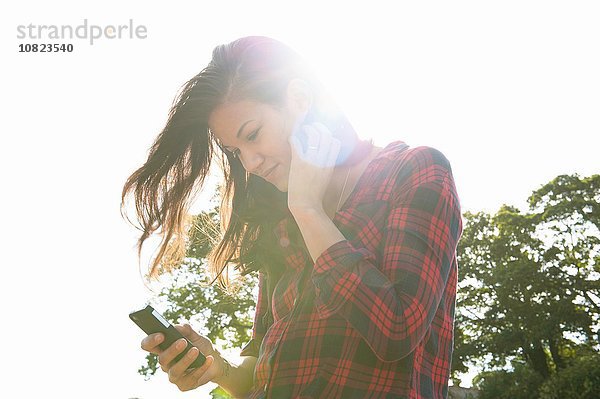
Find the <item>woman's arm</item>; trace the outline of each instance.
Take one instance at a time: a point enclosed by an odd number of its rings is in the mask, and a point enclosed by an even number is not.
[[[225,359],[221,355],[217,353],[215,359],[217,362],[221,363],[221,367],[223,371],[222,376],[212,380],[226,390],[229,394],[235,398],[243,398],[249,393],[253,385],[254,369],[257,361],[257,357],[249,356],[243,357],[242,363],[238,366],[233,366]]]
[[[328,248],[337,243],[346,239],[333,222],[329,218],[323,208],[293,208],[291,211],[302,234],[305,243],[313,262],[316,262],[320,255]]]
[[[267,275],[264,271],[260,271],[258,277],[258,295],[253,324],[252,337],[251,341],[245,345],[241,352],[242,363],[236,367],[230,365],[218,352],[214,354],[216,362],[222,367],[222,376],[211,380],[223,388],[234,397],[245,397],[252,387],[255,367],[259,351],[260,344],[268,326],[263,325],[263,319],[269,308]]]
[[[438,151],[426,148],[412,149],[411,159],[402,168],[411,172],[397,184],[383,231],[370,231],[365,234],[367,241],[369,235],[380,235],[382,253],[380,257],[363,247],[356,247],[347,241],[331,220],[319,209],[298,209],[292,210],[309,251],[315,262],[312,278],[317,292],[317,309],[322,318],[335,313],[342,316],[359,332],[380,359],[390,361],[397,360],[411,353],[426,333],[442,298],[454,259],[456,247],[461,229],[461,213],[447,160]],[[383,264],[377,264],[379,258]]]

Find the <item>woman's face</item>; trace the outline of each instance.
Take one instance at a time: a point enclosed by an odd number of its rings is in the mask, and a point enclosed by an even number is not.
[[[245,170],[264,179],[275,186],[279,191],[286,192],[288,187],[288,179],[291,157],[291,150],[288,140],[296,119],[291,112],[287,112],[285,108],[281,110],[267,104],[246,100],[233,103],[228,103],[218,106],[211,114],[209,118],[209,127],[222,148],[239,158]]]

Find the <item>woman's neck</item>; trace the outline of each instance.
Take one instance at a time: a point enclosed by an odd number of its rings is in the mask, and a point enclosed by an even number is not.
[[[382,149],[369,143],[370,149],[366,154],[362,153],[362,158],[357,162],[353,162],[349,165],[342,165],[335,168],[332,174],[331,182],[325,194],[323,201],[323,206],[326,213],[332,220],[334,215],[345,202],[352,192],[369,163],[377,154]]]

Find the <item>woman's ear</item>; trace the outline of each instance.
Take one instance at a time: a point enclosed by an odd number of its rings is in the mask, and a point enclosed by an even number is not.
[[[294,116],[298,117],[306,115],[312,106],[313,98],[312,90],[307,82],[298,78],[294,78],[288,83],[286,100],[288,108]]]

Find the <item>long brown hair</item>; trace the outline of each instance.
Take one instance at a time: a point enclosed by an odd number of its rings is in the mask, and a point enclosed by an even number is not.
[[[314,79],[298,55],[286,45],[266,37],[250,36],[214,48],[211,63],[184,85],[171,107],[166,125],[150,148],[146,162],[129,177],[124,185],[121,200],[122,213],[127,197],[132,193],[141,235],[138,240],[138,255],[146,239],[158,232],[161,239],[157,254],[151,262],[148,275],[154,277],[179,265],[184,255],[189,231],[189,208],[196,192],[201,188],[208,173],[213,158],[219,158],[225,180],[220,211],[222,233],[209,257],[210,272],[226,289],[230,282],[221,274],[230,262],[245,273],[267,267],[278,261],[278,252],[269,231],[287,212],[286,195],[258,177],[247,173],[238,160],[227,152],[217,151],[208,126],[208,119],[212,111],[221,104],[246,99],[274,105],[281,105],[287,85],[292,78],[301,78],[312,83]]]
[[[231,262],[243,275],[253,270],[275,268],[282,260],[272,229],[287,213],[287,196],[260,178],[246,172],[239,160],[224,151],[217,151],[208,124],[209,115],[220,103],[251,100],[281,107],[288,83],[296,77],[307,81],[312,89],[317,114],[321,99],[325,98],[324,90],[298,54],[282,43],[268,37],[250,36],[215,47],[209,64],[182,87],[169,112],[167,123],[151,147],[146,162],[127,179],[122,192],[121,213],[129,194],[133,194],[135,209],[142,233],[138,241],[138,256],[145,240],[157,231],[161,239],[158,252],[151,262],[148,275],[153,277],[180,264],[185,252],[189,229],[189,208],[196,193],[201,188],[208,173],[213,158],[219,158],[225,180],[220,210],[221,234],[209,257],[209,272],[224,287],[229,289],[229,278],[223,276],[223,272]]]

